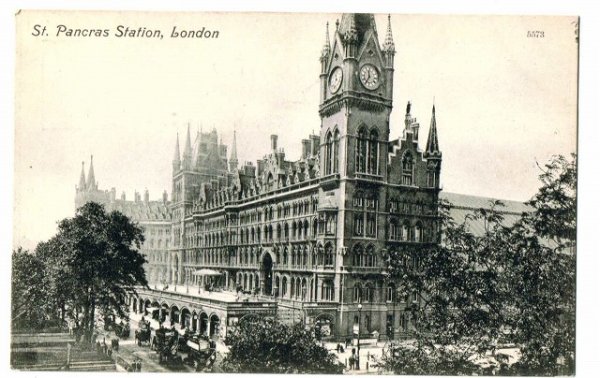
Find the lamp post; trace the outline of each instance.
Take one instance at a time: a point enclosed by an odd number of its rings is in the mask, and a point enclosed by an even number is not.
[[[363,306],[360,302],[358,305],[359,318],[358,327],[357,347],[357,367],[359,371],[360,369],[360,345],[361,317],[361,311]]]

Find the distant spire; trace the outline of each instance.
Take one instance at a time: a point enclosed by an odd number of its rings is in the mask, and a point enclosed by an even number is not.
[[[181,153],[180,155],[179,140],[178,134],[177,132],[176,141],[175,151],[174,154],[173,163],[175,163],[179,164],[181,160],[180,161]]]
[[[426,146],[426,155],[440,154],[439,147],[437,131],[436,125],[435,110],[435,103],[432,108],[432,115],[428,138]]]
[[[329,56],[331,49],[330,42],[329,31],[328,27],[329,23],[327,21],[326,26],[326,34],[325,43],[323,47],[322,53],[322,57],[326,57]]]
[[[88,175],[87,180],[87,189],[89,190],[93,190],[97,189],[96,184],[94,172],[93,163],[93,155],[91,155],[90,160],[90,166]]]
[[[230,160],[238,162],[237,161],[237,153],[236,136],[236,132],[234,129],[234,133],[232,147]]]
[[[191,158],[192,152],[191,142],[190,133],[190,126],[188,122],[188,125],[186,139],[183,155],[185,161],[186,158]]]
[[[395,45],[393,40],[393,36],[391,26],[391,15],[388,14],[388,22],[386,34],[383,46],[383,49],[388,52],[395,52]]]
[[[84,170],[84,163],[82,160],[82,166],[81,173],[79,181],[78,189],[80,190],[84,190],[86,187],[86,180]]]

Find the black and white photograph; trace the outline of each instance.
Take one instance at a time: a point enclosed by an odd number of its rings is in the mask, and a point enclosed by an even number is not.
[[[446,375],[575,376],[576,345],[582,331],[577,323],[578,161],[580,15],[406,14],[397,6],[391,12],[280,12],[21,9],[15,12],[14,134],[12,240],[10,263],[10,366],[11,372],[104,372]]]

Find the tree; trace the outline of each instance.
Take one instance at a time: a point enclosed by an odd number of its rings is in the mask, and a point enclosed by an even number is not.
[[[443,226],[443,244],[389,252],[387,271],[391,279],[400,282],[400,295],[419,294],[419,301],[408,307],[415,325],[415,346],[398,348],[389,351],[382,363],[383,367],[399,373],[411,372],[415,374],[470,374],[480,370],[473,360],[494,348],[498,342],[508,341],[519,344],[522,355],[520,362],[503,373],[524,374],[566,374],[574,372],[575,290],[575,260],[576,178],[575,155],[571,163],[562,157],[552,158],[540,176],[542,187],[528,204],[533,209],[522,215],[515,224],[507,224],[497,210],[504,205],[498,201],[491,203],[489,208],[479,210],[462,220],[451,220],[446,205],[440,206],[440,221]],[[475,221],[484,225],[484,233],[476,235],[470,230]],[[407,255],[417,256],[420,262],[419,267],[406,263]]]
[[[46,285],[47,279],[44,267],[39,258],[34,254],[20,248],[12,252],[11,300],[11,307],[13,328],[19,328],[26,327],[30,329],[35,329],[43,327],[48,317],[48,304],[47,299],[49,292]]]
[[[45,284],[48,291],[47,300],[56,313],[72,318],[89,339],[94,330],[97,309],[105,317],[110,314],[122,317],[127,315],[127,297],[136,292],[135,287],[139,285],[148,286],[143,266],[146,260],[138,251],[144,240],[143,231],[120,212],[107,213],[102,205],[90,202],[78,209],[75,217],[62,220],[59,224],[57,234],[48,241],[38,244],[35,255],[43,267],[47,281]]]
[[[230,372],[261,373],[306,373],[313,374],[342,373],[343,365],[337,361],[337,357],[318,343],[312,331],[307,329],[300,323],[289,326],[272,319],[256,316],[250,316],[239,321],[237,327],[227,336],[227,341],[230,346],[230,351],[223,361],[223,370]]]

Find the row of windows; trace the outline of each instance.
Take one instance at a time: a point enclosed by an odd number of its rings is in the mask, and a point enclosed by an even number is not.
[[[420,242],[424,242],[424,233],[423,226],[419,221],[412,227],[407,220],[401,223],[401,222],[395,219],[391,219],[389,225],[389,240]]]
[[[376,175],[379,174],[378,167],[378,158],[379,154],[378,149],[378,132],[374,127],[369,133],[365,127],[360,127],[357,134],[355,157],[356,169],[357,172],[367,173]]]

